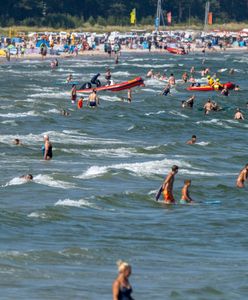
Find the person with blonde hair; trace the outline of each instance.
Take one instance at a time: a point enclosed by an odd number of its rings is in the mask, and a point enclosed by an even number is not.
[[[132,289],[128,279],[131,274],[131,267],[128,263],[121,260],[119,260],[118,262],[117,260],[118,272],[119,272],[117,277],[114,281],[112,287],[113,300],[135,300],[131,297]]]

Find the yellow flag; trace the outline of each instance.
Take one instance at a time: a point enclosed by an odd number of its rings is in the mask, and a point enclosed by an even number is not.
[[[131,24],[135,24],[136,22],[136,9],[135,8],[131,11],[130,16],[130,22]]]

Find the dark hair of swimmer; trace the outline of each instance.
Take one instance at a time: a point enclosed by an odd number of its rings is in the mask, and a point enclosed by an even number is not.
[[[180,168],[176,165],[173,165],[172,167],[172,171],[176,171]]]
[[[27,176],[27,179],[32,180],[33,179],[33,175],[31,174],[27,174],[26,178]]]
[[[196,139],[196,135],[191,135],[193,136],[191,137]]]
[[[14,143],[15,145],[19,145],[20,144],[20,140],[16,138],[15,140],[14,138]]]

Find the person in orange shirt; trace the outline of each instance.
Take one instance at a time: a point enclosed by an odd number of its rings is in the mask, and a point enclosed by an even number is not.
[[[80,97],[77,103],[78,110],[79,108],[80,110],[83,106],[83,99],[85,98],[81,97]]]
[[[178,172],[178,166],[174,165],[173,164],[171,172],[169,173],[164,181],[163,185],[162,186],[163,194],[164,198],[164,202],[167,204],[174,204],[175,202],[175,200],[173,194],[173,185],[175,176]]]

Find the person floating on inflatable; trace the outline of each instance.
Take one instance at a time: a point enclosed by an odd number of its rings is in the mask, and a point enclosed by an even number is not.
[[[214,83],[213,86],[215,90],[221,90],[223,87],[223,85],[221,84],[219,79],[217,78]]]
[[[209,74],[207,77],[208,81],[208,85],[211,86],[215,85],[214,84],[214,80]]]

